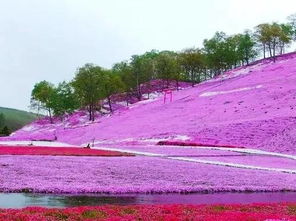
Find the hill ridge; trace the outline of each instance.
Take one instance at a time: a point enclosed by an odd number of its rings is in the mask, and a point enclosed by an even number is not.
[[[13,131],[21,128],[27,124],[31,123],[32,121],[36,120],[37,116],[34,113],[22,110],[19,110],[14,108],[2,107],[1,105],[0,109],[0,113],[3,113],[5,120],[5,125],[9,127],[9,129]]]

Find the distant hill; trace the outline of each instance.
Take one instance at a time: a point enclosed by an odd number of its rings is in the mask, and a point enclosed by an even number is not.
[[[13,109],[10,108],[0,107],[0,115],[2,112],[5,118],[5,125],[12,131],[19,129],[25,125],[32,122],[33,121],[37,118],[37,115],[29,112]]]

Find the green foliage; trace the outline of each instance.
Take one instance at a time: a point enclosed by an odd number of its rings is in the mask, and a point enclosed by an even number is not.
[[[70,216],[62,211],[50,211],[46,213],[45,214],[46,217],[54,218],[54,220],[63,221],[69,220],[68,219],[69,217]]]
[[[102,93],[103,81],[103,70],[101,67],[93,65],[94,64],[86,64],[86,65],[78,69],[75,76],[74,80],[72,81],[72,85],[75,89],[75,93],[78,97],[82,105],[88,107],[89,115],[89,119],[93,121],[94,122],[96,109],[98,108],[98,101],[104,97],[104,94]]]
[[[123,215],[127,215],[136,214],[137,212],[138,211],[134,208],[126,207],[128,208],[124,208],[121,210],[121,214]]]
[[[191,48],[185,49],[179,52],[169,51],[161,51],[153,50],[140,55],[134,55],[127,61],[123,61],[115,64],[111,70],[104,69],[93,64],[87,64],[77,70],[74,78],[70,84],[65,82],[60,83],[57,87],[46,81],[42,81],[36,84],[32,92],[31,107],[39,111],[46,110],[52,120],[52,115],[58,116],[62,116],[66,113],[70,113],[79,108],[87,108],[89,115],[89,119],[93,121],[95,118],[96,111],[100,111],[103,103],[107,100],[111,112],[113,111],[111,98],[112,100],[114,94],[123,93],[120,95],[126,95],[126,101],[128,106],[130,98],[136,97],[141,101],[144,87],[149,96],[151,80],[158,79],[163,79],[163,89],[169,87],[171,80],[176,81],[178,90],[179,81],[183,80],[192,82],[192,85],[216,76],[227,70],[244,65],[248,65],[258,57],[260,49],[265,59],[268,56],[276,60],[276,56],[285,52],[286,48],[290,46],[293,40],[296,40],[296,14],[288,16],[288,22],[283,24],[275,23],[266,23],[257,25],[253,32],[249,30],[241,34],[229,35],[223,32],[216,32],[212,38],[204,40],[202,49]],[[3,119],[0,114],[0,125],[4,126]]]
[[[5,117],[3,113],[0,113],[0,128],[4,127],[5,123]]]
[[[54,89],[53,97],[53,101],[52,108],[55,116],[62,116],[67,113],[71,113],[78,108],[79,108],[79,101],[78,97],[74,92],[74,90],[70,84],[65,82],[60,83],[57,88]]]
[[[0,134],[5,136],[9,136],[11,132],[9,128],[6,126],[4,126],[2,130],[1,129]]]
[[[52,123],[52,110],[54,106],[54,101],[55,103],[54,96],[55,92],[54,85],[46,81],[42,81],[40,82],[35,84],[31,94],[31,107],[38,110],[38,113],[40,110],[44,110],[48,111],[49,116]]]
[[[215,205],[210,208],[215,212],[222,212],[228,210],[228,208],[222,205]]]
[[[119,75],[111,71],[105,70],[102,74],[102,89],[101,87],[102,93],[101,91],[103,98],[107,98],[109,107],[111,112],[113,112],[112,108],[111,99],[111,95],[119,93],[124,91],[125,86]]]
[[[256,43],[250,31],[245,31],[244,34],[241,34],[237,35],[238,45],[238,61],[239,59],[242,63],[243,64],[249,64],[250,60],[253,60],[257,57],[258,53],[258,52],[256,48],[255,49]]]
[[[98,210],[85,210],[87,211],[83,211],[82,214],[81,214],[84,219],[103,219],[107,217],[109,215],[106,212]]]
[[[267,53],[269,53],[269,57],[273,57],[275,61],[275,56],[278,54],[283,54],[286,47],[290,45],[293,38],[293,26],[290,24],[280,24],[273,22],[275,23],[270,24],[266,23],[258,25],[256,28],[255,34],[257,41],[260,45],[263,50],[263,54],[265,59]]]
[[[136,86],[136,82],[132,72],[132,68],[130,64],[126,61],[122,61],[124,62],[117,63],[114,65],[112,69],[113,73],[117,74],[121,79],[124,85],[124,90],[127,92],[131,92]]]
[[[52,84],[46,81],[42,81],[34,85],[31,97],[31,108],[35,109],[39,112],[43,110],[48,111],[49,116],[52,123],[52,115],[58,116],[62,116],[66,113],[70,113],[79,107],[79,100],[70,84],[63,82],[56,87]]]
[[[175,79],[178,74],[180,71],[180,69],[178,63],[178,58],[176,53],[169,51],[162,51],[164,52],[160,52],[156,59],[156,69],[157,77],[160,79],[164,80],[166,83],[166,84],[162,86],[168,88],[169,84],[169,81]]]
[[[50,103],[50,97],[54,91],[54,86],[50,83],[46,81],[42,81],[36,84],[35,84],[34,88],[32,92],[32,98],[36,100],[39,100],[40,102],[45,104],[45,105]]]
[[[149,82],[151,80],[155,77],[155,67],[156,63],[155,59],[158,55],[158,52],[154,50],[150,51],[152,52],[146,52],[145,54],[141,55],[132,55],[130,65],[131,69],[131,73],[135,82],[136,89],[136,93],[139,100],[141,100],[142,96],[141,88],[140,85],[145,82]]]
[[[290,205],[289,204],[288,209],[289,214],[294,215],[296,215],[296,206],[294,205]]]
[[[202,81],[202,74],[205,73],[206,63],[205,56],[201,50],[193,48],[189,48],[182,51],[179,56],[179,63],[182,69],[182,71],[185,75],[187,80],[191,81],[193,85]]]
[[[217,32],[212,38],[208,40],[206,39],[204,42],[204,49],[203,49],[206,55],[207,64],[209,68],[210,68],[214,75],[214,76],[221,73],[221,72],[226,70],[230,68],[229,66],[231,66],[229,63],[230,58],[232,55],[230,52],[230,38],[227,42],[227,37],[225,33],[223,32]]]
[[[296,13],[294,14],[289,16],[288,19],[288,25],[290,25],[292,33],[293,40],[296,40]]]

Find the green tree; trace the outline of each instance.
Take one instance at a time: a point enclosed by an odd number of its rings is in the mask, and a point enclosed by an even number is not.
[[[52,120],[53,112],[54,100],[54,96],[55,90],[54,85],[46,81],[42,81],[40,82],[35,84],[31,94],[31,107],[32,107],[39,110],[42,109],[46,110],[48,113],[50,120],[51,123],[53,123],[53,118]]]
[[[121,80],[123,83],[124,90],[126,95],[126,99],[127,107],[129,104],[129,100],[131,96],[134,89],[135,87],[136,89],[136,81],[132,72],[132,68],[128,62],[126,61],[122,61],[124,62],[117,63],[112,67],[112,71],[119,76],[120,76]]]
[[[239,34],[238,37],[238,55],[243,65],[246,64],[248,65],[250,61],[250,60],[254,60],[258,54],[258,53],[255,46],[256,46],[256,43],[252,36],[251,32],[249,31],[245,31],[244,34]]]
[[[144,58],[139,55],[133,55],[131,59],[131,63],[132,73],[134,77],[136,86],[136,93],[138,100],[141,100],[142,96],[141,88],[140,85],[145,82],[145,77],[143,71],[143,63],[144,63],[143,59]]]
[[[123,92],[124,88],[124,84],[121,79],[119,75],[109,70],[105,71],[104,72],[103,77],[102,82],[103,80],[103,86],[102,88],[103,92],[102,92],[104,97],[106,98],[109,106],[110,112],[113,112],[111,101],[111,95]]]
[[[134,77],[136,88],[135,87],[136,93],[136,95],[139,101],[142,97],[141,84],[142,84],[146,82],[150,83],[151,80],[155,77],[156,69],[156,62],[155,60],[158,55],[158,52],[154,50],[151,51],[146,53],[142,55],[133,55],[131,59],[130,65],[131,67],[132,73]]]
[[[89,114],[89,120],[94,121],[95,117],[96,109],[97,109],[99,104],[98,101],[103,98],[102,87],[102,74],[103,70],[101,67],[93,65],[94,64],[86,64],[86,65],[78,69],[72,82],[72,85],[82,105],[87,107]]]
[[[164,80],[163,83],[163,88],[168,88],[169,86],[170,80],[174,80],[178,74],[179,70],[178,61],[178,57],[177,53],[170,51],[164,51],[160,52],[156,59],[156,71],[158,78]]]
[[[183,73],[185,73],[187,79],[191,81],[193,87],[195,83],[197,83],[201,82],[202,78],[202,73],[204,73],[205,67],[205,57],[201,50],[193,48],[189,48],[182,51],[179,55],[180,59],[180,63]]]
[[[291,15],[288,17],[288,26],[289,24],[292,29],[292,36],[293,40],[296,40],[296,13]]]
[[[78,108],[79,108],[79,102],[78,97],[74,92],[74,90],[70,84],[64,81],[58,85],[57,88],[55,88],[53,96],[53,103],[52,108],[55,116],[62,116],[67,113],[71,113]]]
[[[214,36],[212,38],[208,40],[208,39],[204,40],[204,47],[203,49],[206,55],[206,59],[207,65],[210,69],[213,74],[211,76],[215,76],[228,69],[229,67],[227,60],[230,56],[228,54],[227,47],[229,47],[229,41],[228,43],[226,42],[227,38],[226,34],[223,32],[216,32]]]
[[[256,25],[255,31],[255,35],[256,39],[263,51],[263,57],[266,58],[267,45],[268,45],[271,40],[270,36],[270,32],[269,30],[270,28],[269,24],[263,23],[265,24],[261,24],[257,26]]]
[[[281,54],[285,53],[285,48],[290,46],[290,45],[292,42],[294,35],[293,26],[290,24],[281,24],[280,27],[281,29],[279,37],[279,53]]]
[[[263,50],[264,58],[266,57],[266,51],[267,49],[269,53],[269,57],[273,58],[274,62],[275,61],[277,53],[282,54],[287,46],[291,43],[293,35],[293,29],[291,25],[285,24],[280,24],[273,22],[275,23],[269,24],[261,24],[256,27],[256,37],[259,43],[263,46]]]
[[[142,55],[143,57],[143,70],[144,80],[146,88],[146,92],[148,93],[148,97],[149,99],[151,88],[151,80],[156,79],[157,79],[157,69],[156,67],[157,63],[157,59],[159,55],[159,52],[155,50],[154,50],[147,52]]]

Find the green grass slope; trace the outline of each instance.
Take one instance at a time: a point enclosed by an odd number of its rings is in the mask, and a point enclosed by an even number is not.
[[[15,131],[15,130],[19,129],[25,125],[32,122],[33,121],[37,118],[37,115],[29,112],[19,110],[8,108],[0,107],[0,113],[3,113],[5,117],[5,125],[7,125],[11,131]]]

